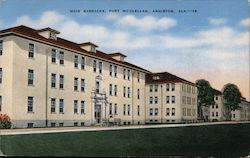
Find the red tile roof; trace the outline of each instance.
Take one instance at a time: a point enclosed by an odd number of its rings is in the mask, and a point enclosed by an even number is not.
[[[46,28],[45,28],[37,30],[37,32],[49,31],[54,32],[58,34],[60,34],[60,32],[56,30],[49,27],[48,27]]]
[[[126,66],[131,68],[138,69],[147,73],[151,73],[151,72],[138,66],[131,64],[131,63],[119,61],[114,59],[110,55],[105,53],[98,50],[97,49],[96,53],[86,51],[86,50],[81,49],[79,44],[58,37],[57,39],[58,40],[48,39],[38,34],[39,30],[40,31],[45,29],[36,30],[23,25],[19,25],[21,26],[18,26],[10,28],[3,30],[0,31],[0,36],[4,36],[4,34],[16,34],[16,35],[28,38],[32,38],[33,40],[37,40],[44,43],[59,47],[63,47],[65,49],[69,49],[75,51],[75,53],[77,53],[93,57],[104,59],[112,63],[115,63],[126,67]],[[84,44],[93,44],[90,42],[86,43],[81,43]],[[49,28],[44,28],[47,29],[51,29]]]
[[[214,95],[222,95],[222,92],[213,88]]]
[[[146,84],[155,83],[180,83],[178,82],[189,84],[195,86],[196,86],[195,83],[193,83],[184,79],[181,78],[177,76],[167,72],[163,72],[159,73],[156,73],[146,74]],[[156,78],[157,78],[158,76],[158,79],[153,79]]]
[[[98,47],[98,46],[91,42],[84,42],[86,43],[81,43],[78,45],[82,46],[91,45],[97,47]]]
[[[111,53],[108,55],[113,56],[118,56],[119,55],[120,56],[127,57],[127,56],[119,52],[115,52],[117,53]]]

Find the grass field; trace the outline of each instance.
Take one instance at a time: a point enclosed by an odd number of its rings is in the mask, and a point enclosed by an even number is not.
[[[238,124],[236,125],[218,125],[194,127],[168,128],[148,129],[125,130],[107,131],[85,132],[58,133],[48,134],[15,135],[10,136],[1,136],[1,142],[0,146],[3,153],[7,155],[16,156],[164,156],[168,155],[183,156],[183,155],[190,156],[205,156],[228,157],[238,157],[248,155],[250,152],[250,124]]]

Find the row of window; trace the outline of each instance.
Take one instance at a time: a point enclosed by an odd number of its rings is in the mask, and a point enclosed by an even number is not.
[[[149,113],[150,116],[158,116],[159,112],[158,108],[150,108]],[[175,116],[175,108],[166,108],[166,116]]]
[[[182,91],[185,92],[195,94],[196,92],[195,87],[187,84],[182,84]]]
[[[176,101],[175,96],[171,96],[171,99],[170,96],[166,96],[166,104],[173,103],[175,103],[175,99]],[[151,104],[155,103],[153,104],[158,104],[158,96],[154,96],[156,97],[150,97],[149,99],[149,103]]]
[[[3,42],[4,41],[0,40],[0,57],[3,53]]]
[[[170,91],[171,89],[171,91],[175,91],[175,83],[167,83],[166,86],[166,91]],[[149,92],[154,92],[152,91],[157,92],[160,90],[158,90],[159,86],[158,84],[157,84],[153,85],[150,85]]]
[[[187,108],[183,108],[183,116],[196,116],[196,109]]]
[[[195,105],[196,105],[196,98],[194,98],[186,96],[182,96],[182,104]]]
[[[64,52],[62,51],[59,52],[59,56],[58,54],[57,56],[58,52],[56,49],[52,49],[51,52],[51,61],[52,63],[56,63],[57,61],[57,57],[58,55],[60,65],[64,65]],[[74,55],[74,68],[79,68],[79,63],[81,68],[83,70],[84,70],[86,65],[86,61],[87,61],[85,56]],[[103,62],[98,62],[97,60],[93,60],[93,72],[97,73],[97,69],[100,74],[102,74],[103,66]],[[110,64],[110,69],[109,67],[110,75],[111,76],[117,77],[117,75],[118,69],[116,65],[114,65]],[[29,51],[28,56],[30,58],[34,58],[35,47],[36,46],[32,43],[29,44],[28,53]],[[124,69],[123,73],[124,79],[130,80],[131,72],[130,70],[126,69]],[[140,82],[140,74],[138,71],[137,76],[137,81]]]
[[[218,109],[218,104],[214,105],[212,105],[212,109]]]
[[[212,117],[218,117],[219,116],[218,112],[212,112]]]
[[[0,68],[0,85],[2,83],[3,73],[3,71],[1,67]]]
[[[52,127],[57,127],[55,126],[62,127],[64,126],[64,123],[63,122],[59,122],[58,126],[56,122],[51,122],[50,125]],[[27,123],[27,128],[33,128],[34,127],[34,123]],[[78,122],[74,122],[73,125],[74,126],[79,126],[79,123]],[[84,122],[80,122],[80,126],[84,126],[86,124]]]

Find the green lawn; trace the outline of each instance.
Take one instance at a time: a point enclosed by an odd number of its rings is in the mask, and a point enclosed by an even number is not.
[[[237,125],[218,125],[194,127],[168,128],[148,129],[126,130],[106,131],[86,132],[82,132],[43,134],[22,135],[8,136],[1,136],[1,149],[5,155],[21,156],[19,155],[26,156],[156,156],[171,155],[206,156],[213,155],[219,157],[237,157],[250,154],[250,124],[239,124]]]

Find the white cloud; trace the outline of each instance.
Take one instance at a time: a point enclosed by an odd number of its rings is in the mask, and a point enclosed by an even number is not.
[[[168,17],[158,18],[151,16],[147,16],[140,18],[135,17],[137,16],[131,15],[126,15],[121,17],[115,14],[111,14],[107,16],[107,19],[110,20],[114,21],[119,27],[133,27],[143,31],[158,30],[165,30],[176,25],[177,23],[178,22],[174,19]]]
[[[68,19],[68,18],[54,11],[47,11],[43,13],[42,14],[38,19],[34,20],[29,17],[30,16],[24,15],[18,18],[17,19],[14,25],[20,25],[24,24],[29,26],[32,27],[38,28],[51,27],[58,27],[60,24],[61,23]]]
[[[245,18],[247,19],[244,19],[240,21],[240,25],[248,27],[250,27],[250,18]]]
[[[228,19],[222,18],[208,18],[210,24],[213,25],[222,25],[226,24],[227,20]]]

